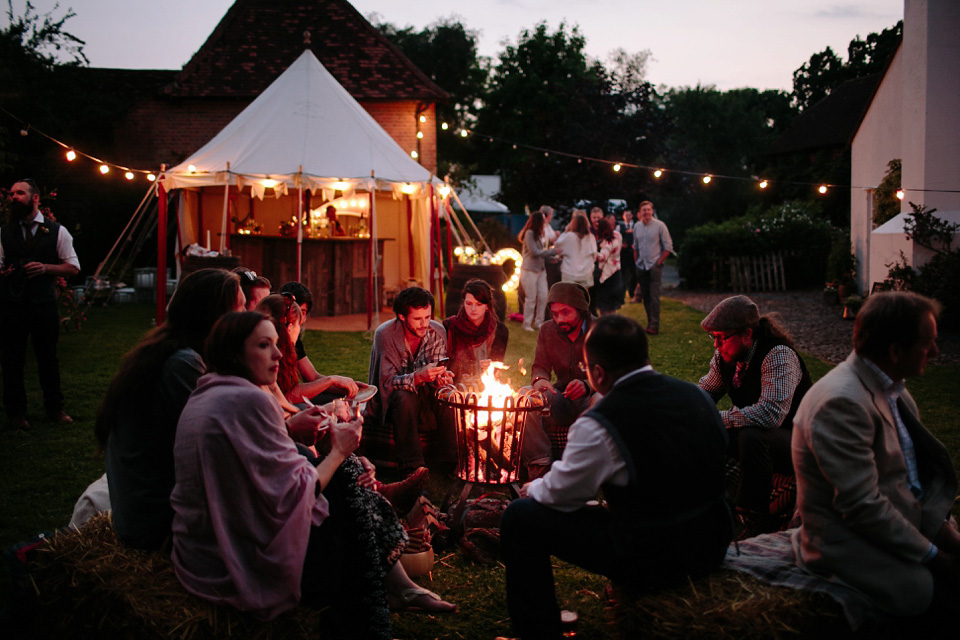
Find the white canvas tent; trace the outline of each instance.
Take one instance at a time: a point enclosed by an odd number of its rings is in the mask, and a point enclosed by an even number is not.
[[[219,237],[219,249],[224,250],[227,235],[229,186],[239,190],[250,188],[252,194],[262,200],[265,195],[302,199],[305,190],[324,201],[331,200],[337,190],[347,197],[357,190],[380,195],[372,199],[370,230],[374,246],[385,225],[376,215],[377,201],[409,198],[412,203],[410,225],[394,225],[392,229],[406,234],[415,265],[408,276],[427,283],[430,273],[429,241],[431,212],[429,197],[433,178],[428,170],[414,161],[320,63],[311,51],[306,51],[212,140],[180,164],[164,172],[158,181],[166,191],[181,190],[179,213],[181,244],[203,243],[203,232],[218,222],[214,235]],[[195,198],[186,197],[187,190],[210,190],[219,187],[223,194],[222,214],[212,221],[208,212],[201,221]],[[298,242],[302,241],[302,227],[298,226]],[[385,274],[391,266],[385,262]]]
[[[917,268],[925,264],[932,258],[933,254],[930,250],[916,244],[907,238],[905,231],[905,221],[910,212],[898,214],[871,232],[869,264],[869,284],[881,282],[888,276],[889,266],[898,261],[902,252],[911,266]],[[960,224],[960,211],[935,211],[934,216],[951,223]]]

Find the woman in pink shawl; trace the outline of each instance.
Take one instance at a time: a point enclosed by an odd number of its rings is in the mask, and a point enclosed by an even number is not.
[[[412,582],[397,561],[407,538],[388,501],[355,482],[364,470],[352,453],[359,443],[361,424],[359,419],[330,425],[331,452],[315,466],[298,451],[284,424],[283,413],[274,397],[259,387],[275,383],[281,355],[275,326],[265,315],[254,312],[232,312],[219,320],[207,341],[206,360],[209,373],[201,378],[180,417],[174,450],[177,482],[170,500],[174,510],[172,559],[178,579],[189,592],[213,602],[229,604],[262,619],[271,619],[301,602],[313,605],[332,604],[324,609],[324,634],[331,637],[392,638],[389,609],[415,609],[438,613],[454,611],[456,607]]]

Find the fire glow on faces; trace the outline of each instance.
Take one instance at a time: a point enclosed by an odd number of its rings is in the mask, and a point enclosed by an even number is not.
[[[408,311],[408,315],[397,314],[404,326],[405,331],[421,339],[425,337],[433,314],[431,306],[421,307],[422,308],[411,307]]]
[[[553,302],[550,306],[551,317],[557,325],[560,332],[568,335],[574,332],[580,328],[582,321],[581,315],[579,311],[570,305],[558,302]]]
[[[468,319],[476,326],[480,326],[487,312],[488,305],[480,302],[470,293],[466,293],[463,303],[464,309]]]
[[[248,373],[248,379],[256,385],[270,385],[276,382],[279,368],[279,363],[282,356],[280,349],[277,347],[278,335],[272,321],[264,319],[244,341],[243,363]]]

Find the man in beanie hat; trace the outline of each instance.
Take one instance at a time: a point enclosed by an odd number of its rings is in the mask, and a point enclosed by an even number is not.
[[[566,444],[566,435],[570,425],[588,406],[592,395],[588,385],[583,360],[583,348],[585,337],[595,320],[589,312],[590,298],[587,289],[578,283],[568,282],[558,282],[548,292],[547,306],[552,318],[543,324],[539,332],[532,372],[531,384],[547,398],[551,414],[543,419],[544,428],[551,441],[554,457],[559,458]],[[552,376],[556,377],[555,382],[551,383]]]
[[[741,472],[740,483],[735,500],[738,512],[745,525],[741,538],[778,528],[778,520],[771,510],[772,473],[793,475],[790,446],[793,418],[801,399],[811,385],[811,379],[803,361],[795,350],[789,333],[770,315],[761,316],[757,306],[748,296],[738,295],[722,300],[700,324],[713,340],[716,351],[710,363],[709,372],[699,380],[699,386],[716,401],[728,394],[734,407],[720,412],[728,434],[728,454],[739,461]]]

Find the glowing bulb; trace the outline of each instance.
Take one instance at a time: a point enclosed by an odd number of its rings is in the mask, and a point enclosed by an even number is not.
[[[445,131],[446,130],[448,130],[449,126],[446,122],[443,122],[441,125],[441,129]]]
[[[413,194],[416,189],[414,185],[410,183],[404,183],[401,187],[401,192],[405,194]]]
[[[424,135],[422,131],[418,131],[417,134],[417,138],[419,139],[423,139]]]
[[[424,115],[420,115],[419,118],[419,122],[424,123],[426,122],[426,116]]]
[[[272,188],[276,187],[277,183],[277,181],[273,179],[265,179],[260,183],[266,188]]]
[[[619,163],[617,163],[613,165],[613,169],[615,172],[619,172],[621,169],[621,164]]]
[[[336,181],[331,185],[333,189],[343,191],[347,189],[351,186],[349,182],[343,181]]]
[[[132,171],[129,171],[125,172],[124,177],[128,180],[133,180],[134,178],[134,174]]]
[[[146,175],[148,181],[153,182],[156,180],[156,176],[152,173],[148,173],[147,176]]]
[[[444,184],[438,188],[438,192],[441,197],[445,198],[451,193],[451,189],[448,185]]]
[[[410,154],[413,159],[417,159],[419,156],[418,152],[416,150],[412,150]]]
[[[766,180],[761,180],[758,185],[760,189],[766,189],[768,185],[768,181]]]
[[[827,190],[828,190],[826,185],[820,185],[818,189],[819,193],[822,194],[826,194]]]
[[[896,193],[896,197],[900,200],[904,200],[904,192],[902,189],[898,189]]]
[[[105,164],[101,164],[99,168],[100,173],[105,175],[110,171],[110,167],[109,166]]]
[[[658,179],[662,176],[663,172],[662,170],[658,169],[653,172],[653,176]]]
[[[195,165],[191,164],[187,167],[189,173],[195,173],[197,170]]]
[[[465,137],[464,138],[468,136],[468,134],[467,130],[463,129],[460,133],[461,137]]]
[[[702,181],[705,185],[709,184],[712,180],[712,176],[708,175],[704,175],[706,176],[703,176]]]
[[[71,149],[66,152],[66,159],[71,162],[76,159],[77,155],[75,151]]]

